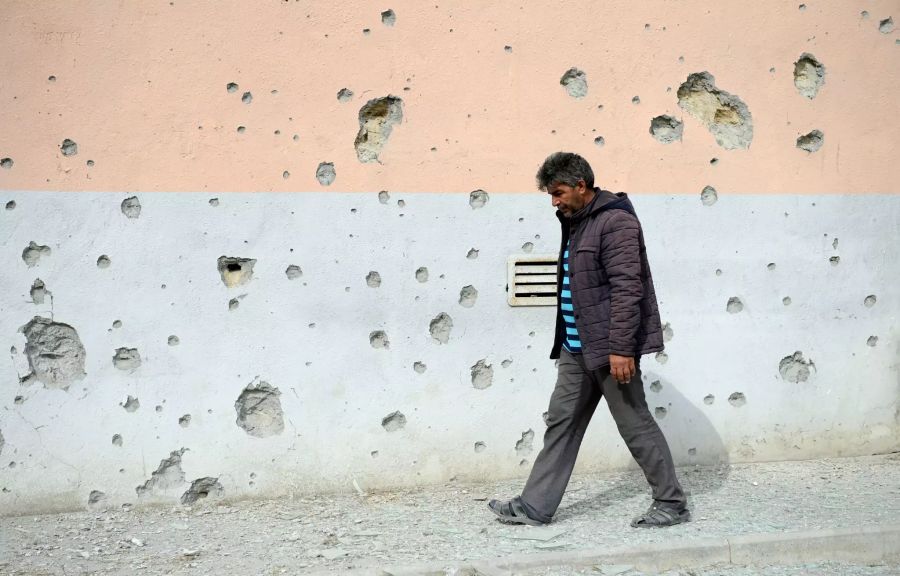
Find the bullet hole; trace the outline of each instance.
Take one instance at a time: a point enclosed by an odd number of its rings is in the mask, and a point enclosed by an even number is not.
[[[706,126],[715,139],[718,145],[726,149],[748,148],[753,138],[753,126],[751,113],[745,103],[738,97],[716,87],[714,77],[707,72],[689,74],[687,79],[679,88],[677,92],[679,106]]]
[[[707,405],[713,405],[715,401],[715,396],[711,394],[709,394],[703,398],[703,402]]]
[[[701,192],[701,203],[705,206],[711,206],[717,202],[718,198],[717,191],[711,186],[705,186]]]
[[[387,334],[383,331],[372,331],[369,336],[369,341],[371,346],[376,349],[389,349],[390,345]]]
[[[363,163],[379,162],[379,154],[387,142],[395,125],[402,123],[403,113],[402,98],[390,96],[370,100],[360,109],[358,117],[359,130],[354,142],[358,160]]]
[[[523,244],[521,248],[523,252],[527,253],[531,253],[533,251],[534,245],[534,244],[530,242],[527,242]]]
[[[237,309],[239,307],[240,303],[238,299],[239,298],[233,298],[229,300],[228,307],[229,311],[233,311]]]
[[[485,389],[491,386],[493,377],[493,369],[491,365],[486,364],[486,359],[482,359],[470,368],[471,376],[471,381],[474,388],[481,390]]]
[[[252,278],[253,270],[256,260],[247,258],[235,257],[228,257],[223,255],[218,258],[217,265],[221,278],[226,287],[231,288],[248,283]]]
[[[15,209],[16,207],[16,202],[13,200],[11,200],[6,203],[5,207],[7,211],[11,211]]]
[[[405,415],[398,411],[395,411],[384,417],[381,423],[382,427],[388,432],[392,432],[400,430],[404,428],[407,421]]]
[[[864,10],[860,13],[861,18],[865,19],[869,18],[869,12]]]
[[[119,434],[114,434],[111,441],[112,445],[116,446],[117,447],[121,447],[123,444],[123,440],[121,435]]]
[[[290,280],[294,280],[302,276],[302,271],[300,267],[296,265],[290,265],[286,268],[285,273],[286,277]]]
[[[371,33],[370,29],[366,28],[362,30],[362,33],[367,36]]]
[[[107,500],[107,496],[104,492],[96,490],[92,490],[89,494],[88,499],[88,505],[93,506],[97,505],[106,500]]]
[[[804,52],[794,64],[794,84],[799,93],[803,96],[809,99],[814,99],[825,82],[825,67],[811,54]]]
[[[661,391],[662,389],[662,385],[660,381],[658,380],[654,380],[656,381],[651,382],[650,389],[652,392],[657,393]]]
[[[715,157],[711,159],[709,163],[714,166],[718,164],[719,160],[719,159]]]
[[[566,71],[560,79],[560,84],[564,86],[569,96],[580,99],[586,96],[588,91],[588,87],[586,75],[583,71],[573,67]]]
[[[873,335],[868,338],[866,344],[870,347],[874,347],[876,346],[878,341],[878,337]]]
[[[137,349],[133,348],[126,348],[122,347],[117,349],[112,360],[115,367],[121,370],[136,370],[141,364],[141,358]]]
[[[636,104],[634,105],[640,104],[640,97],[636,95],[631,99],[632,104]]]
[[[838,248],[839,240],[836,236],[833,240],[832,245],[833,249],[835,249],[836,250]]]
[[[660,115],[652,119],[649,131],[654,138],[661,143],[666,144],[682,140],[683,132],[683,122],[669,115]]]
[[[780,361],[779,365],[779,369],[782,379],[789,382],[797,383],[807,381],[810,375],[810,368],[815,369],[814,363],[810,360],[804,360],[802,352],[798,351],[791,355],[787,356]]]
[[[657,363],[662,364],[660,365],[665,364],[668,360],[668,355],[664,352],[658,352],[655,356]]]
[[[290,178],[290,172],[286,170],[284,170],[282,176],[284,180],[285,178],[285,180]]]
[[[378,194],[379,203],[387,205],[390,199],[390,194],[386,191],[380,191]]]
[[[478,291],[471,285],[467,285],[461,289],[459,297],[459,304],[464,307],[469,308],[474,306],[478,297]]]
[[[233,93],[237,91],[239,87],[238,83],[231,82],[226,85],[226,89],[228,93]]]
[[[596,136],[598,137],[594,138],[594,143],[598,148],[602,148],[605,144],[605,140],[603,136]]]
[[[4,158],[0,159],[0,168],[6,169],[10,169],[14,166],[14,161],[10,158],[6,157],[8,158]]]
[[[61,151],[64,156],[73,156],[78,154],[78,148],[76,142],[69,139],[64,139],[60,146]]]
[[[182,456],[187,449],[181,448],[180,450],[172,451],[169,457],[161,460],[159,465],[156,470],[151,473],[151,477],[143,484],[136,487],[136,494],[140,497],[160,491],[164,491],[169,489],[178,487],[185,483],[185,474],[181,467]]]
[[[224,487],[218,482],[218,478],[206,477],[194,480],[188,490],[182,495],[180,500],[182,505],[193,505],[198,501],[211,496],[215,499],[221,498],[224,494]]]
[[[511,53],[513,49],[512,48],[511,46],[507,45],[504,46],[504,51],[508,53]]]
[[[86,161],[86,166],[88,167],[92,167],[96,164],[95,163],[94,161],[89,159],[89,160]]]
[[[217,198],[210,198],[208,202],[211,207],[215,207],[219,206],[219,199]]]
[[[718,276],[722,276],[723,272],[721,269],[716,269],[715,273],[717,277]]]
[[[392,9],[388,9],[388,10],[381,12],[381,20],[384,25],[391,27],[395,25],[396,19],[396,15]]]
[[[799,11],[801,11],[801,12],[806,10],[806,5],[804,4],[800,4],[798,7]]]
[[[442,312],[432,319],[429,326],[429,330],[432,338],[441,344],[447,344],[449,340],[451,331],[453,326],[452,318],[447,314]]]
[[[744,307],[742,301],[737,297],[731,297],[728,301],[726,307],[726,311],[730,313],[734,314],[738,313],[742,311]]]
[[[236,128],[236,132],[240,134],[244,133],[246,131],[246,127],[244,126],[239,126]]]
[[[141,205],[137,197],[133,196],[122,201],[121,208],[122,213],[129,219],[135,219],[139,218],[141,211]]]
[[[664,419],[667,414],[667,409],[664,407],[659,406],[661,407],[656,407],[654,411],[654,414],[657,419]]]
[[[419,374],[423,374],[427,369],[427,365],[419,361],[415,361],[417,362],[414,362],[413,367],[414,371]]]
[[[296,142],[299,141],[300,138],[298,134],[294,134],[292,137],[292,140]]]
[[[864,301],[864,306],[868,308],[870,308],[874,306],[877,301],[877,297],[873,294],[866,297]]]
[[[479,453],[483,452],[486,448],[487,447],[485,442],[479,441],[474,443],[474,449],[475,453]]]
[[[839,265],[840,261],[840,256],[833,256],[829,258],[829,261],[832,266],[836,266]]]
[[[776,264],[774,263],[771,263],[767,264],[767,270],[772,271],[774,271],[776,268]]]
[[[347,88],[343,88],[337,92],[337,100],[342,103],[351,100],[354,94],[353,91]]]
[[[784,297],[782,300],[782,302],[784,306],[788,306],[792,303],[792,299],[789,297]]]
[[[467,253],[466,258],[472,260],[477,259],[480,251],[474,248],[471,248]]]
[[[28,247],[23,250],[22,258],[28,267],[33,267],[37,265],[42,257],[51,255],[51,250],[49,246],[36,244],[35,242],[31,241]]]
[[[19,331],[24,333],[26,340],[24,352],[28,360],[31,372],[20,380],[23,384],[35,380],[42,382],[46,388],[61,389],[66,390],[73,381],[83,379],[86,374],[84,370],[86,353],[76,330],[71,326],[42,317],[36,316]]]
[[[474,209],[478,209],[484,207],[488,203],[489,199],[488,193],[483,190],[479,189],[470,193],[469,204]]]
[[[378,458],[379,454],[380,453],[376,450],[370,452],[370,456],[374,459]]]
[[[318,166],[316,172],[316,180],[323,186],[329,186],[334,182],[336,175],[334,164],[330,162],[321,162]]]
[[[243,390],[235,403],[236,416],[236,424],[250,436],[262,438],[280,434],[284,428],[284,417],[279,397],[281,393],[277,388],[264,381],[258,381],[250,384]]]
[[[532,429],[529,429],[521,434],[521,439],[516,442],[515,448],[516,452],[519,457],[524,457],[530,454],[533,449],[533,445],[534,433]]]
[[[120,320],[116,320],[112,323],[112,327],[117,329],[122,327],[122,323]]]
[[[170,335],[167,340],[168,345],[171,346],[176,346],[180,344],[180,339],[175,335]]]
[[[155,406],[155,410],[157,413],[161,413],[163,410],[163,406],[161,405],[157,405]]]
[[[894,24],[891,16],[889,18],[879,21],[879,31],[884,34],[887,34],[893,31],[894,27]]]
[[[665,323],[662,328],[664,342],[671,341],[674,336],[674,331],[669,323]]]
[[[366,282],[369,288],[376,288],[380,287],[381,283],[381,279],[380,274],[376,271],[370,271],[366,277]]]
[[[139,409],[140,405],[139,399],[128,395],[125,402],[120,404],[127,412],[132,413]]]
[[[30,289],[30,295],[34,304],[38,305],[43,304],[46,296],[51,293],[47,290],[43,281],[38,277],[33,283]]]
[[[734,392],[729,396],[728,401],[732,406],[738,407],[742,406],[746,403],[746,399],[744,394],[740,392]]]
[[[696,456],[697,451],[696,448],[689,448],[688,453],[689,456]]]
[[[818,151],[821,147],[824,141],[824,134],[818,130],[814,130],[806,134],[798,137],[796,141],[796,147],[810,153]]]
[[[244,104],[248,104],[248,105],[252,102],[253,98],[252,93],[248,91],[244,92],[241,99]]]
[[[101,255],[96,262],[97,267],[101,269],[107,269],[111,264],[111,259],[106,255]]]
[[[512,359],[506,359],[501,362],[502,369],[503,368],[508,368],[512,363],[513,362]]]

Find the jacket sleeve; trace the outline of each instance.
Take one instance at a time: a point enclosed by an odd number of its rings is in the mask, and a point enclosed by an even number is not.
[[[610,353],[633,358],[637,352],[637,333],[641,324],[641,310],[640,305],[643,294],[643,285],[641,277],[640,224],[636,217],[623,210],[613,210],[602,231],[600,257],[610,284],[610,326],[609,339]]]

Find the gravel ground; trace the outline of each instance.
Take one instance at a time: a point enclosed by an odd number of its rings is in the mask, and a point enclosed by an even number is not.
[[[532,571],[521,573],[516,576],[648,576],[652,574],[656,576],[820,576],[897,576],[900,572],[900,564],[895,563],[866,565],[834,562],[821,562],[775,566],[774,565],[754,566],[715,565],[703,568],[672,570],[656,573],[641,572],[626,566],[599,566],[579,569],[565,568],[549,568],[542,571]]]
[[[521,488],[521,481],[484,484],[451,483],[436,487],[365,495],[349,494],[260,501],[206,502],[190,507],[96,510],[53,515],[0,518],[0,574],[20,575],[79,574],[292,574],[326,570],[340,573],[353,568],[499,558],[516,555],[752,534],[895,524],[900,516],[900,453],[886,456],[680,469],[680,479],[691,495],[692,523],[660,530],[631,529],[627,523],[650,503],[646,484],[639,471],[575,476],[553,524],[541,529],[499,524],[486,508],[486,498],[515,496]],[[765,574],[898,574],[897,566],[865,567],[822,564],[820,568],[788,567],[765,569]],[[730,567],[665,573],[732,576],[761,573],[746,568]],[[579,574],[592,572],[536,571],[532,574]]]

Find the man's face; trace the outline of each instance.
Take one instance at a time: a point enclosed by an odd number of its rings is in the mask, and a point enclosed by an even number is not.
[[[576,212],[584,207],[590,201],[593,196],[593,190],[588,190],[584,180],[580,180],[575,187],[564,184],[554,182],[547,188],[547,192],[551,197],[553,207],[559,210],[564,216],[569,217]]]

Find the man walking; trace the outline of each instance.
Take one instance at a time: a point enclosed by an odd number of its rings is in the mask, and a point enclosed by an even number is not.
[[[632,527],[665,527],[690,520],[683,491],[677,479],[669,447],[646,404],[639,363],[641,355],[663,350],[662,328],[641,227],[626,193],[616,194],[594,187],[594,173],[585,159],[574,153],[556,152],[546,159],[536,175],[538,187],[550,195],[562,228],[557,292],[559,297],[555,339],[550,358],[558,360],[558,379],[550,400],[544,443],[521,495],[507,501],[490,500],[489,507],[503,522],[538,525],[550,522],[559,505],[571,475],[583,436],[601,397],[605,398],[617,428],[652,488],[653,503],[647,511],[633,520]]]

